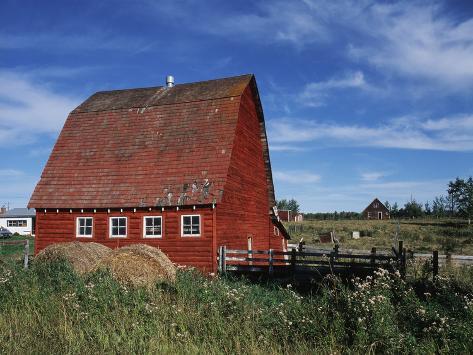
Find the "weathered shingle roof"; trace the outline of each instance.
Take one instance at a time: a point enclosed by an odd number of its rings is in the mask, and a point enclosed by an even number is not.
[[[241,76],[177,85],[171,88],[161,87],[156,87],[132,89],[98,92],[93,95],[72,112],[74,113],[111,110],[129,108],[138,108],[176,104],[217,99],[222,98],[239,96],[250,82],[252,75],[243,75]]]
[[[169,88],[160,87],[99,92],[90,97],[69,115],[29,203],[30,208],[101,208],[204,204],[217,203],[221,200],[228,171],[241,96],[246,88],[251,85],[263,121],[255,80],[251,74],[236,77],[179,85]],[[271,184],[268,199],[274,199],[265,131],[261,134],[267,160],[268,180]]]

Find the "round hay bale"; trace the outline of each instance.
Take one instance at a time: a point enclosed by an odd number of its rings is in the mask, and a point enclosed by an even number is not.
[[[72,266],[75,271],[80,274],[83,274],[94,270],[99,262],[106,256],[110,254],[113,250],[101,244],[92,242],[76,242],[57,243],[50,245],[38,253],[35,258],[35,262],[61,260],[67,260]]]
[[[108,269],[111,273],[119,282],[133,286],[151,288],[155,286],[157,282],[174,282],[176,275],[176,268],[166,255],[159,249],[143,244],[134,244],[132,245],[123,247],[115,250],[101,261],[98,267],[103,267]]]

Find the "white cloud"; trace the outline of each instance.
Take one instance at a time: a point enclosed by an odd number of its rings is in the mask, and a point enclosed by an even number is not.
[[[121,36],[101,30],[97,30],[92,32],[78,33],[42,32],[38,33],[10,34],[0,33],[0,49],[6,49],[10,50],[21,49],[31,49],[44,50],[59,49],[62,51],[75,51],[79,50],[83,51],[100,50],[121,50],[138,52],[142,52],[150,49],[155,45],[138,38],[125,37]]]
[[[22,171],[14,169],[0,169],[0,177],[15,177],[22,176],[24,173]]]
[[[381,172],[363,172],[365,173],[361,173],[361,180],[367,182],[371,182],[376,181],[380,179],[385,176],[385,173]]]
[[[306,149],[302,147],[299,147],[291,145],[275,144],[271,144],[270,147],[270,151],[289,152],[296,152],[305,151]]]
[[[332,44],[349,49],[349,58],[370,63],[381,72],[390,77],[392,73],[447,85],[443,90],[450,89],[460,90],[473,85],[473,18],[460,19],[451,11],[446,11],[447,1],[433,1],[424,0],[414,1],[378,2],[371,0],[314,0],[292,1],[276,0],[269,2],[261,2],[238,12],[219,12],[218,7],[213,16],[208,17],[208,3],[189,1],[184,4],[169,2],[157,4],[150,2],[154,10],[147,12],[167,19],[171,16],[178,19],[177,24],[185,23],[199,31],[232,40],[251,41],[261,44],[289,44],[298,49],[303,49],[315,43]]]
[[[29,143],[33,141],[38,135],[55,133],[59,131],[68,114],[81,101],[76,98],[69,97],[61,94],[56,93],[49,87],[35,83],[31,77],[8,71],[0,71],[0,146],[15,142],[15,144]]]
[[[315,121],[292,119],[286,119],[272,120],[268,122],[269,139],[272,144],[283,144],[297,147],[297,143],[308,142],[323,146],[355,146],[427,150],[456,151],[473,151],[473,116],[461,116],[447,117],[435,120],[431,119],[425,120],[409,117],[392,120],[388,123],[368,126],[328,123],[322,123]]]
[[[0,190],[0,206],[9,203],[10,208],[19,207],[26,207],[30,195],[36,185],[37,179],[25,174],[22,174],[18,176],[10,176],[6,178],[2,178],[2,187]]]
[[[459,22],[448,16],[439,2],[433,4],[416,2],[412,3],[401,2],[396,4],[378,4],[371,7],[362,25],[365,33],[372,35],[373,40],[352,48],[352,54],[367,60],[377,66],[387,68],[408,76],[424,78],[434,81],[439,81],[454,87],[471,86],[473,82],[473,41],[472,37],[473,29],[473,19]]]
[[[314,174],[310,172],[304,171],[274,171],[273,176],[275,180],[280,181],[285,183],[296,184],[307,184],[318,183],[321,179],[320,175]]]
[[[300,204],[303,212],[351,211],[356,211],[361,212],[376,196],[383,202],[387,200],[392,203],[395,202],[402,206],[413,197],[420,202],[431,201],[435,196],[444,195],[449,179],[439,179],[437,180],[424,180],[420,181],[410,180],[401,180],[385,182],[362,182],[358,184],[338,184],[334,185],[318,184],[294,185],[290,186],[282,182],[276,180],[276,191],[280,192],[279,198],[294,197]]]
[[[305,86],[303,91],[298,95],[298,100],[307,106],[316,107],[324,105],[327,98],[333,90],[356,88],[359,89],[366,89],[368,86],[365,80],[364,75],[360,70],[355,72],[346,74],[345,76],[341,77],[332,78],[326,81],[309,83]]]

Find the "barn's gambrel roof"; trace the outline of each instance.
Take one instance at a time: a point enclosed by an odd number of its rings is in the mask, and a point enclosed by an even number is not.
[[[228,78],[194,83],[176,85],[170,88],[160,87],[108,91],[95,93],[69,115],[29,202],[29,207],[42,208],[100,208],[211,204],[220,202],[224,193],[242,94],[249,85],[259,114],[261,139],[266,168],[270,206],[274,206],[274,191],[263,114],[255,79],[252,74]]]

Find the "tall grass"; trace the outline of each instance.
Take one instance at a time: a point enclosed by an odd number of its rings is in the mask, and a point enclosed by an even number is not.
[[[175,285],[157,284],[154,290],[134,289],[118,284],[107,272],[101,271],[81,277],[75,274],[66,262],[34,264],[29,271],[15,265],[4,266],[0,274],[0,345],[2,353],[181,353],[328,353],[396,353],[403,352],[424,353],[445,352],[464,353],[473,351],[473,296],[471,286],[473,275],[470,271],[462,272],[463,279],[443,278],[432,284],[422,272],[414,279],[406,282],[379,269],[376,277],[345,284],[333,277],[327,277],[309,293],[300,294],[291,287],[283,287],[273,284],[252,284],[246,281],[223,278],[208,278],[195,271],[189,270],[180,271]]]
[[[381,249],[390,249],[396,233],[398,221],[393,220],[308,220],[303,222],[290,222],[285,225],[291,233],[292,239],[296,242],[303,236],[306,243],[319,246],[318,236],[334,230],[341,243],[342,248],[367,249],[374,247]],[[401,220],[399,222],[400,228],[398,238],[404,240],[406,246],[411,250],[429,252],[435,249],[444,253],[448,252],[453,253],[473,255],[473,225],[468,225],[467,221],[448,219],[430,219]],[[371,236],[352,240],[351,231],[360,231]]]

